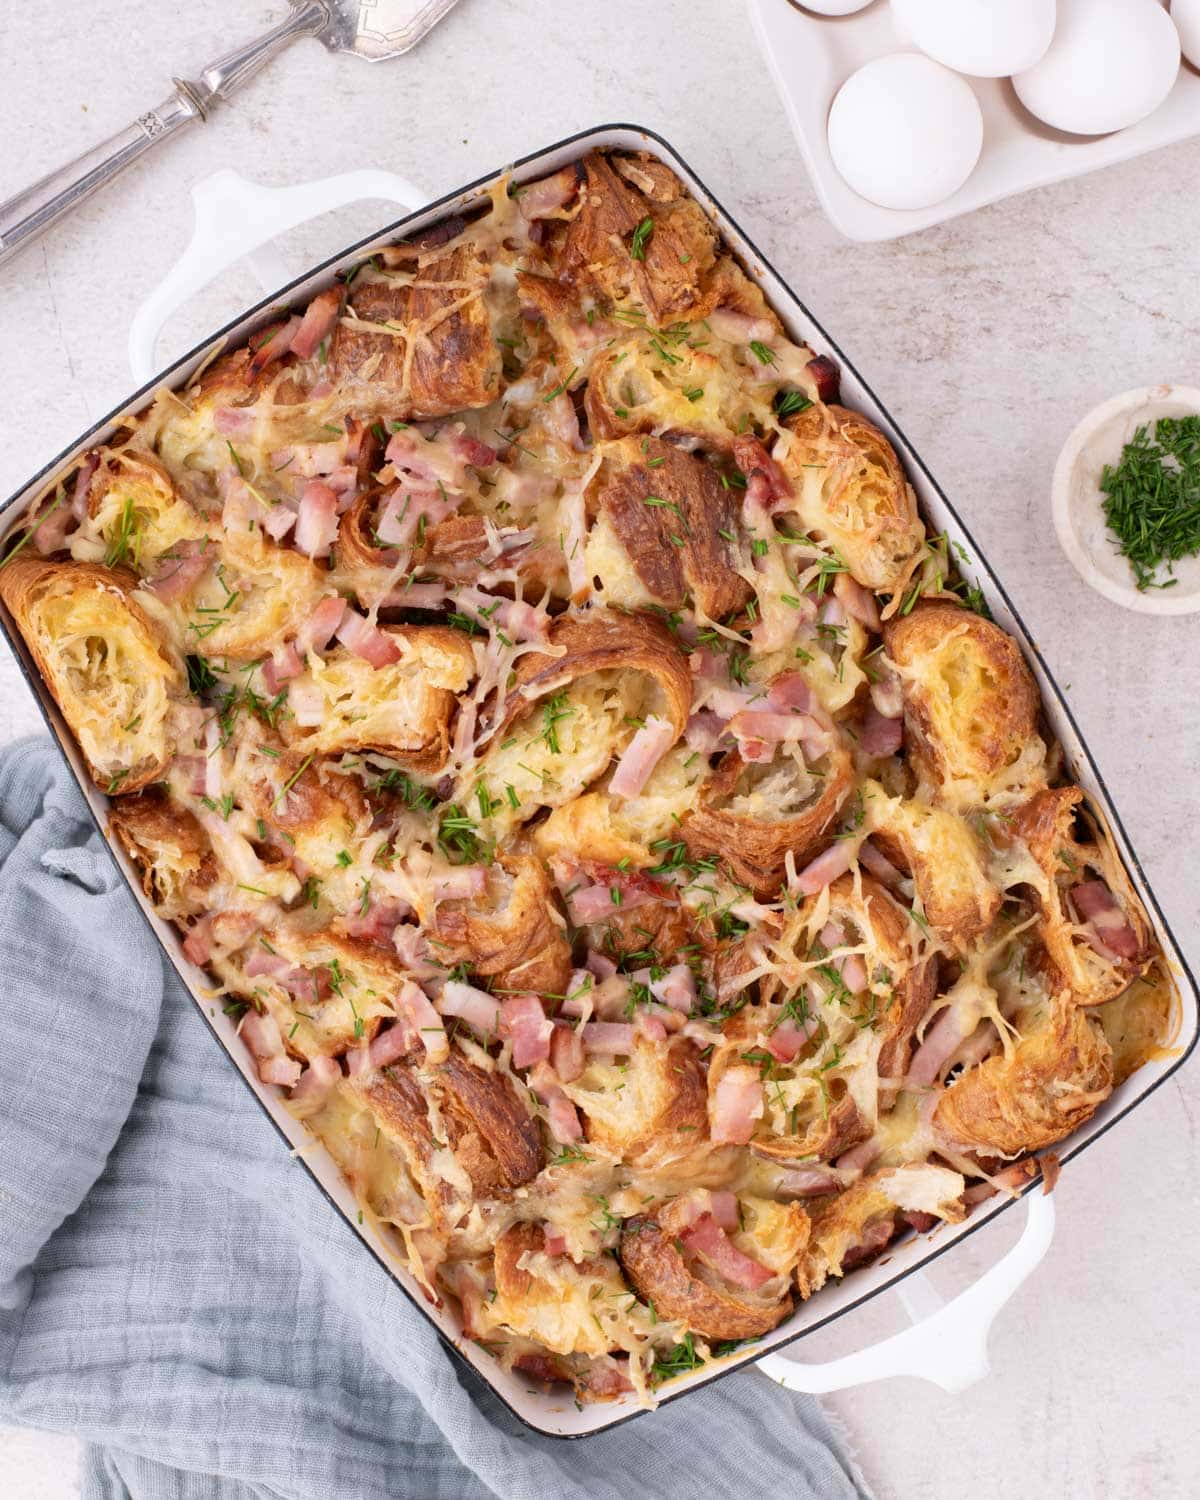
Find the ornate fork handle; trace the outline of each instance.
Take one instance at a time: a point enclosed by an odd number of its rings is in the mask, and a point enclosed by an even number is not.
[[[0,204],[0,265],[5,262],[155,146],[193,122],[205,120],[213,104],[226,99],[295,38],[321,33],[329,23],[330,13],[325,0],[296,4],[288,18],[270,31],[237,48],[203,69],[196,80],[174,79],[176,91],[161,104],[139,116],[131,126]]]

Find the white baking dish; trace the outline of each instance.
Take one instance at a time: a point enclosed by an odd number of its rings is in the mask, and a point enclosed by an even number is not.
[[[897,1244],[883,1260],[827,1287],[763,1341],[671,1384],[664,1398],[670,1401],[734,1368],[763,1359],[771,1375],[798,1389],[828,1390],[900,1373],[925,1375],[952,1390],[986,1370],[985,1335],[994,1315],[1046,1251],[1053,1224],[1053,1199],[1028,1193],[1029,1223],[1016,1249],[949,1307],[935,1313],[914,1272],[1011,1205],[1009,1200],[990,1200],[965,1223]],[[1003,591],[978,556],[973,541],[922,462],[851,364],[690,169],[663,139],[634,126],[601,126],[569,138],[516,164],[518,182],[539,177],[596,146],[649,150],[669,164],[689,187],[776,309],[794,339],[841,360],[843,401],[865,413],[890,436],[908,469],[928,522],[961,546],[974,561],[966,570],[982,589],[996,619],[1020,640],[1039,680],[1049,724],[1064,748],[1069,772],[1101,807],[1180,984],[1182,1011],[1175,1056],[1148,1064],[1117,1089],[1093,1119],[1065,1143],[1059,1155],[1066,1162],[1131,1109],[1183,1063],[1200,1030],[1196,989],[1062,697]],[[207,1024],[287,1143],[303,1150],[300,1160],[355,1232],[453,1348],[474,1367],[516,1416],[542,1433],[581,1437],[635,1416],[640,1409],[630,1400],[577,1408],[569,1396],[535,1389],[521,1377],[505,1373],[485,1351],[462,1339],[450,1311],[433,1309],[372,1226],[357,1223],[357,1206],[333,1162],[283,1106],[278,1091],[259,1082],[230,1019],[205,995],[206,976],[184,958],[179,936],[151,911],[125,855],[113,849],[133,892]],[[190,249],[139,314],[130,343],[134,364],[144,379],[151,369],[155,337],[165,315],[218,271],[286,227],[355,198],[384,197],[412,203],[415,189],[386,173],[363,172],[304,187],[270,191],[223,171],[196,191],[197,235]],[[0,525],[6,528],[91,446],[106,439],[122,417],[142,411],[159,385],[182,387],[217,344],[237,344],[270,321],[273,305],[303,302],[376,247],[480,200],[490,177],[405,216],[277,291],[144,385],[119,410],[98,423],[0,508]],[[883,1344],[825,1366],[799,1363],[772,1352],[902,1281],[906,1304],[927,1320]],[[107,801],[93,786],[64,724],[9,618],[1,623],[101,829]]]

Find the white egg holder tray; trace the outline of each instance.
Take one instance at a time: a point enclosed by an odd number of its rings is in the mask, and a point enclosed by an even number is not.
[[[901,237],[1033,188],[1063,181],[1143,154],[1200,133],[1200,73],[1185,61],[1170,95],[1150,116],[1128,128],[1103,136],[1074,136],[1043,124],[1023,108],[1008,79],[966,78],[981,106],[984,124],[984,149],[973,173],[955,195],[921,210],[891,210],[870,203],[850,188],[834,166],[827,143],[827,121],[831,103],[843,82],[863,64],[896,51],[916,51],[897,28],[886,0],[877,0],[866,9],[845,17],[823,17],[803,11],[793,0],[748,0],[753,22],[823,208],[837,229],[853,241],[874,242]]]

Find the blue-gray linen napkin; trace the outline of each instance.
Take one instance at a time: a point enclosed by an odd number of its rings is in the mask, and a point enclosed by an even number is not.
[[[83,1492],[87,1500],[383,1500],[555,1499],[576,1492],[595,1500],[687,1495],[865,1500],[867,1493],[814,1400],[790,1395],[760,1374],[744,1372],[605,1434],[572,1442],[542,1438],[523,1428],[447,1350],[293,1159],[217,1047],[129,896],[56,749],[31,739],[0,754],[0,1310],[0,1421],[78,1433],[85,1441]]]

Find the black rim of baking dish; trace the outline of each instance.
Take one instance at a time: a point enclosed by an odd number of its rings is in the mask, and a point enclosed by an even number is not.
[[[505,171],[514,171],[574,146],[614,146],[603,137],[629,132],[655,144],[661,155],[678,165],[694,182],[716,214],[741,237],[748,257],[761,264],[883,415],[909,462],[918,468],[987,569],[989,582],[1019,628],[1024,646],[1032,653],[1074,735],[1082,756],[1104,800],[1106,812],[1119,835],[1123,853],[1138,874],[1141,891],[1176,956],[1181,975],[1200,1004],[1195,977],[1160,906],[1099,769],[1050,668],[1001,582],[992,572],[959,513],[873,388],[777,269],[683,157],[663,136],[645,126],[614,121],[578,131],[478,178],[385,225],[325,258],[209,334],[96,422],[44,466],[0,506],[0,519],[99,433],[240,326],[271,309],[287,304],[292,290],[335,267],[365,247],[396,234],[418,217],[435,223],[438,210],[447,209],[492,184]],[[976,1215],[952,1238],[939,1246],[934,1239],[916,1261],[865,1293],[776,1343],[764,1338],[677,1391],[664,1390],[657,1404],[660,1408],[754,1363],[768,1353],[780,1352],[888,1291],[993,1222],[1040,1183],[1036,1180],[1020,1194]],[[580,1441],[645,1416],[649,1408],[636,1408],[586,1432],[566,1433],[546,1429],[517,1409],[472,1363],[398,1276],[396,1266],[369,1241],[355,1236],[464,1368],[522,1425],[542,1437]],[[1164,1072],[1088,1136],[1061,1151],[1062,1163],[1071,1161],[1128,1115],[1182,1067],[1200,1041],[1200,1024],[1178,1056]],[[60,741],[40,675],[28,668],[24,643],[0,612],[0,625],[56,744]],[[233,1070],[291,1153],[292,1144],[248,1078],[236,1065]],[[351,1233],[355,1227],[302,1155],[296,1159]],[[135,904],[192,1000],[190,980],[161,941],[141,903]],[[205,1026],[227,1063],[230,1055],[204,1004],[196,1004]],[[126,878],[98,815],[85,797],[90,817],[122,876]]]

